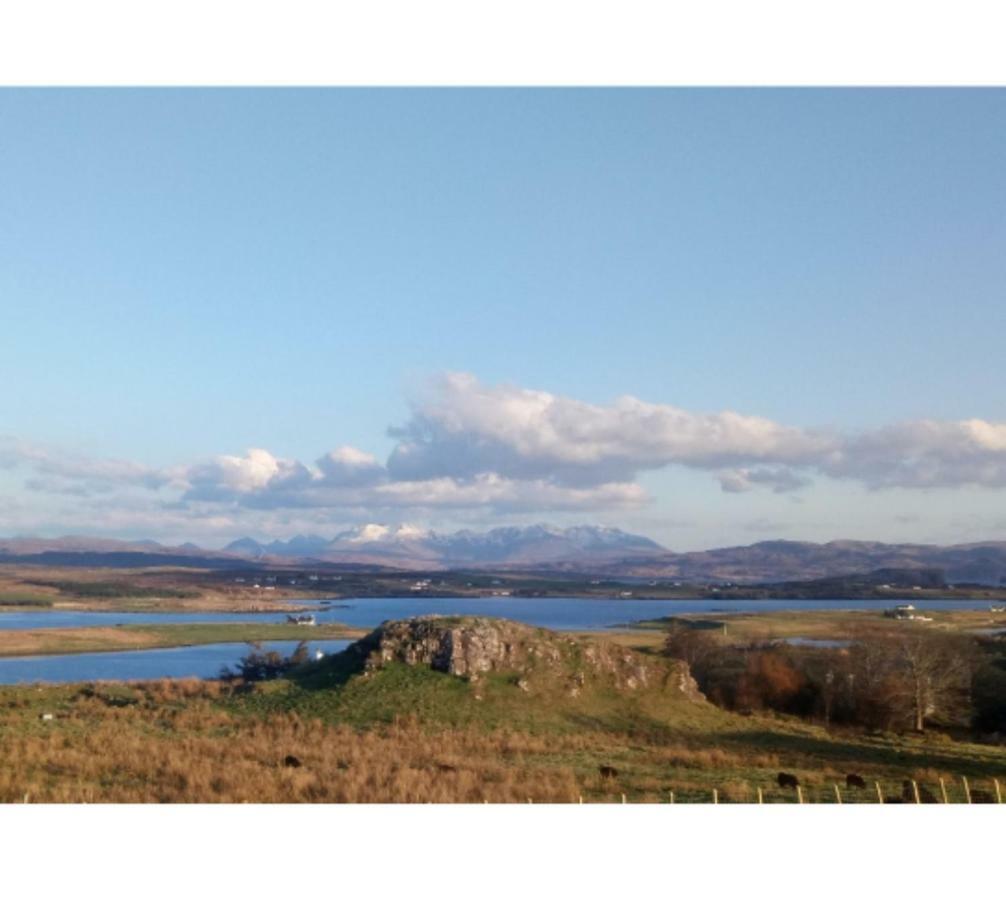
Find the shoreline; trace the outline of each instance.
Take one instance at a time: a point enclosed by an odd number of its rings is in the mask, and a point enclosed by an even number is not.
[[[238,605],[165,603],[148,605],[96,603],[56,602],[51,604],[0,604],[0,631],[2,631],[2,617],[6,614],[64,612],[99,613],[130,615],[138,614],[215,613],[250,615],[272,615],[285,613],[316,612],[326,600],[335,608],[348,602],[357,603],[386,600],[464,600],[517,601],[536,600],[540,601],[563,600],[620,602],[755,604],[769,602],[793,602],[813,604],[847,603],[851,604],[880,603],[900,604],[909,601],[918,603],[985,604],[992,606],[1006,605],[1006,598],[970,595],[924,594],[897,594],[863,597],[822,597],[779,595],[751,597],[719,596],[673,596],[635,595],[624,597],[602,594],[551,594],[543,596],[498,596],[482,594],[458,595],[389,593],[385,595],[330,597],[316,599],[294,598],[274,606],[249,608]]]
[[[71,656],[80,654],[125,652],[198,646],[207,644],[228,643],[236,644],[268,641],[357,640],[369,631],[334,623],[308,627],[286,624],[247,625],[239,623],[191,623],[193,624],[137,625],[13,631],[0,631],[0,659],[31,657]]]
[[[599,628],[572,627],[562,630],[572,634],[586,634],[632,644],[653,645],[674,621],[716,627],[736,641],[791,637],[845,639],[851,631],[868,624],[885,631],[921,626],[946,631],[978,633],[980,629],[1006,629],[1006,614],[997,614],[981,608],[957,608],[928,609],[925,622],[902,622],[884,617],[881,605],[860,606],[861,601],[843,600],[844,608],[822,608],[815,603],[796,609],[760,609],[741,600],[731,604],[731,609],[690,610],[626,622],[613,622]],[[249,643],[255,641],[357,639],[371,632],[372,627],[334,622],[305,626],[284,622],[173,622],[93,623],[50,627],[41,622],[33,627],[4,629],[0,613],[0,659],[31,656],[47,657],[89,653],[135,651],[218,643]],[[104,610],[126,618],[131,613],[115,610]],[[145,610],[149,617],[172,614]],[[495,618],[512,618],[504,613],[496,611]],[[47,611],[34,610],[42,621]]]

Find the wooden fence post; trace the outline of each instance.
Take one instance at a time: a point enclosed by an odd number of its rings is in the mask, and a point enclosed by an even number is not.
[[[939,781],[943,802],[945,804],[949,803],[948,797],[945,784],[943,777],[939,777]]]
[[[966,776],[962,776],[962,780],[966,799],[966,801],[969,805],[972,801],[970,790],[967,778]]]
[[[674,791],[670,789],[669,794],[669,803],[674,805],[675,801]]]
[[[579,796],[579,804],[582,805],[583,803],[583,797],[581,793]]]
[[[622,804],[626,804],[627,803],[626,794],[622,792],[621,796],[621,800]]]
[[[912,779],[911,782],[913,790],[914,798],[916,804],[920,804],[921,802],[919,789],[916,780]]]
[[[714,788],[712,792],[713,794],[713,802],[714,804],[718,804],[718,790]]]
[[[835,782],[834,789],[837,803],[840,805],[843,803],[840,790],[839,785]]]
[[[804,800],[803,799],[802,787],[798,784],[796,787],[796,791],[799,804],[803,804]]]
[[[758,785],[757,790],[757,800],[758,804],[763,804],[763,794],[762,787]]]
[[[878,802],[883,805],[884,799],[882,789],[879,781],[875,781],[876,790],[878,798]]]
[[[998,779],[993,779],[994,789],[995,787],[996,802],[1000,805],[1002,802],[1002,797],[1001,793],[1000,786]]]

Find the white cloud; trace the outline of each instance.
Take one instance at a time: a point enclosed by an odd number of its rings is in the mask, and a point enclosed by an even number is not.
[[[174,477],[174,471],[147,466],[131,461],[111,459],[96,459],[8,436],[0,436],[0,468],[10,469],[26,467],[43,477],[32,479],[28,486],[33,490],[61,493],[81,493],[104,492],[118,487],[129,486],[156,490],[171,483]]]
[[[188,484],[181,501],[219,501],[257,509],[320,508],[395,510],[407,508],[446,509],[483,508],[501,511],[612,509],[640,506],[647,500],[644,490],[632,481],[576,485],[562,484],[551,478],[514,478],[492,471],[406,479],[396,478],[371,455],[347,445],[322,456],[313,466],[277,457],[262,449],[251,449],[243,456],[221,456],[211,462],[189,467],[181,477]]]
[[[432,395],[416,407],[408,423],[390,432],[400,439],[388,462],[389,473],[398,480],[475,476],[491,472],[520,480],[544,479],[555,485],[576,486],[634,482],[640,473],[673,465],[714,471],[724,491],[734,494],[763,486],[779,493],[806,487],[814,475],[854,480],[873,488],[1006,487],[1006,424],[980,420],[907,422],[849,435],[832,428],[801,428],[731,411],[701,413],[624,396],[608,405],[589,404],[569,398],[510,385],[486,386],[469,374],[447,374],[437,381]]]
[[[583,485],[632,481],[639,472],[676,464],[709,470],[755,462],[807,465],[835,450],[834,435],[785,426],[767,419],[730,412],[694,413],[673,406],[648,403],[633,397],[622,397],[609,406],[594,405],[544,392],[509,386],[486,387],[469,374],[448,374],[439,381],[434,397],[417,408],[407,424],[390,432],[400,439],[387,464],[393,477],[404,480],[437,477],[469,477],[490,471],[518,479],[548,478],[558,484]]]
[[[320,457],[316,464],[326,484],[344,486],[362,486],[377,483],[385,477],[384,467],[374,456],[350,446],[345,445]]]
[[[1006,486],[1006,423],[995,423],[977,419],[958,421],[941,421],[925,420],[901,423],[851,437],[819,466],[823,473],[838,478],[854,478],[873,488],[901,487],[908,488],[958,487],[972,485],[997,488]]]
[[[390,481],[373,492],[373,502],[383,506],[449,508],[487,508],[496,511],[529,511],[594,510],[636,507],[646,503],[647,495],[641,487],[633,483],[613,483],[583,487],[565,487],[541,479],[527,480],[510,479],[493,473],[482,473],[470,479],[440,478],[422,480]]]
[[[241,521],[255,521],[263,532],[271,521],[318,521],[338,515],[350,518],[408,510],[460,513],[520,514],[550,511],[613,511],[644,507],[649,498],[638,482],[640,474],[671,466],[707,471],[729,495],[761,489],[780,493],[802,490],[815,478],[851,480],[873,489],[1006,488],[1006,424],[978,419],[955,421],[917,420],[847,435],[835,429],[797,427],[731,411],[704,413],[623,396],[609,404],[596,404],[511,385],[486,386],[467,373],[442,376],[404,424],[389,431],[397,440],[386,464],[361,449],[342,444],[311,463],[279,457],[262,447],[193,464],[159,468],[123,460],[91,458],[9,437],[0,437],[0,468],[28,472],[23,484],[32,494],[64,503],[67,521],[74,521],[74,508],[111,521],[145,521],[168,515],[224,530]]]
[[[231,500],[263,493],[293,491],[310,484],[316,477],[312,471],[299,462],[275,457],[267,450],[252,448],[243,456],[223,455],[210,462],[190,467],[181,474],[188,486],[183,498],[193,500]]]
[[[741,468],[722,471],[717,476],[722,490],[727,493],[742,493],[760,487],[768,487],[776,493],[782,493],[796,490],[810,485],[810,480],[787,468],[781,467],[756,469]]]

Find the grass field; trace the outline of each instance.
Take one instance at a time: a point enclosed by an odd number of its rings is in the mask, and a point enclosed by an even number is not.
[[[0,689],[0,800],[66,802],[298,802],[622,802],[681,802],[725,802],[755,802],[760,787],[765,802],[796,803],[796,794],[775,784],[779,770],[799,776],[805,802],[836,803],[834,784],[841,784],[843,802],[876,802],[875,780],[886,796],[901,797],[904,779],[915,779],[937,798],[942,777],[951,802],[964,802],[963,776],[975,791],[993,795],[995,777],[1006,787],[1006,748],[958,742],[937,734],[921,737],[832,731],[784,716],[734,714],[674,692],[644,691],[628,694],[599,685],[574,699],[546,684],[527,694],[508,673],[496,673],[477,684],[426,668],[395,664],[363,677],[335,658],[300,671],[294,678],[245,687],[195,681]],[[856,792],[843,787],[849,771],[865,777],[870,789]],[[615,777],[601,777],[600,766],[614,767]]]
[[[26,565],[0,565],[0,611],[30,606],[80,610],[151,611],[273,611],[290,609],[289,599],[318,598],[319,592],[278,583],[272,590],[256,589],[252,583],[237,583],[227,576],[205,570],[174,567],[149,567],[134,569],[120,569]]]
[[[950,633],[965,633],[994,628],[1006,629],[1006,614],[979,610],[924,610],[924,616],[932,618],[930,622],[894,620],[886,617],[878,610],[802,610],[792,611],[747,613],[741,612],[728,615],[705,614],[687,615],[641,622],[631,634],[639,646],[653,646],[672,620],[712,629],[730,643],[763,642],[797,637],[831,640],[851,639],[866,628],[873,634],[895,633],[914,628]],[[649,630],[650,638],[644,635]]]
[[[996,780],[1006,789],[1006,747],[958,741],[938,732],[915,735],[831,729],[779,713],[733,713],[704,701],[653,686],[630,691],[597,677],[575,696],[568,691],[568,670],[543,671],[529,689],[514,672],[495,671],[473,682],[421,666],[392,663],[365,675],[349,655],[300,668],[286,679],[249,685],[191,681],[0,688],[0,802],[66,802],[623,802],[742,802],[797,803],[797,794],[776,784],[779,771],[798,776],[805,803],[837,803],[836,784],[843,802],[878,803],[877,782],[885,798],[902,799],[906,780],[916,780],[923,796],[965,803],[965,777],[976,800],[995,798]],[[340,638],[360,635],[343,627],[224,623],[0,632],[0,654],[84,652],[234,641]],[[809,612],[729,616],[725,634],[716,616],[687,617],[733,644],[795,636],[838,639],[863,628],[970,630],[998,625],[1003,617],[983,612],[937,612],[931,624],[892,622],[875,613]],[[663,641],[662,622],[631,632],[585,635],[573,644],[601,639],[639,651],[652,662]],[[847,773],[859,774],[867,783],[865,791],[845,788]],[[560,666],[580,660],[582,651],[572,645]],[[569,635],[549,638],[567,647]],[[616,773],[603,778],[602,765]]]
[[[136,625],[66,629],[11,630],[0,632],[0,657],[144,649],[230,642],[339,639],[360,637],[364,632],[335,623],[327,623],[308,628],[291,624],[195,623],[196,624]]]

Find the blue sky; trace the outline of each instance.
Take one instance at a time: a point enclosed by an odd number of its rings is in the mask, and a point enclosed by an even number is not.
[[[0,487],[0,534],[84,532],[220,542],[241,533],[282,536],[366,521],[408,521],[439,528],[531,521],[601,521],[643,531],[677,549],[781,537],[956,541],[1005,538],[1006,361],[1006,94],[1001,90],[8,90],[0,92]],[[745,416],[742,436],[724,431],[724,412]],[[627,395],[655,408],[627,411],[618,402]],[[770,438],[751,416],[784,430]]]

